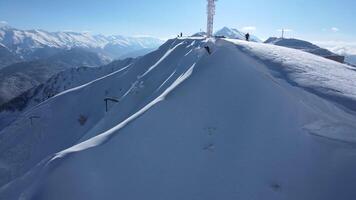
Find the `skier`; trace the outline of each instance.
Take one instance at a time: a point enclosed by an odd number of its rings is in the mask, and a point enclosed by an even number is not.
[[[250,37],[250,34],[248,33],[245,35],[246,41],[249,41]]]
[[[183,33],[181,31],[180,36],[181,37],[183,37]]]
[[[206,46],[204,47],[209,54],[210,56],[211,52],[211,51],[209,46]]]

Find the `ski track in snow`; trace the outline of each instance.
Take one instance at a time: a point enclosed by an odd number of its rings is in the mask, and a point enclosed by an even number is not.
[[[184,55],[187,56],[194,50],[192,49],[187,53]]]
[[[160,90],[171,78],[176,72],[176,70],[174,70],[174,72],[162,83],[156,91],[156,92]]]
[[[184,42],[184,41],[180,43],[175,46],[171,49],[170,49],[152,66],[143,74],[138,77],[141,78],[145,76],[149,73],[155,68],[164,60],[172,53],[175,49],[185,43]]]

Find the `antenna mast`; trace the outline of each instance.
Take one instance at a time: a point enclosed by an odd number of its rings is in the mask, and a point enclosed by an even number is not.
[[[285,32],[283,27],[282,32],[282,39],[284,39],[284,32]]]
[[[207,12],[207,36],[208,38],[212,37],[213,33],[214,16],[215,14],[215,2],[218,0],[206,0],[208,1]]]

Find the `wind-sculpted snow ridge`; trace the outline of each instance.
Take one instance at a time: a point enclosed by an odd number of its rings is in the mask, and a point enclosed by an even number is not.
[[[0,190],[0,199],[42,200],[81,199],[93,200],[98,199],[168,199],[172,200],[189,199],[206,200],[233,199],[296,200],[304,199],[323,200],[348,200],[356,194],[353,187],[356,183],[355,167],[356,115],[347,107],[341,107],[327,96],[317,95],[308,88],[315,87],[322,82],[308,85],[298,85],[320,76],[326,78],[327,74],[314,66],[322,62],[339,67],[338,63],[322,60],[315,56],[298,58],[305,55],[278,47],[270,49],[270,55],[264,54],[271,47],[263,44],[254,44],[222,39],[187,38],[168,41],[157,50],[139,59],[119,71],[53,97],[26,114],[40,115],[41,119],[32,127],[19,124],[0,134],[15,134],[16,138],[20,138],[21,129],[29,131],[35,128],[44,133],[38,140],[28,137],[21,141],[12,142],[19,147],[0,155],[0,168],[12,172],[1,171],[1,178],[15,174]],[[119,101],[110,103],[106,113],[103,100],[106,96]],[[1,139],[0,149],[5,144],[11,146],[12,137]],[[299,76],[281,76],[286,71],[291,73],[297,71]],[[31,146],[46,152],[40,155]],[[277,57],[282,57],[289,62],[280,62]],[[211,55],[204,49],[208,45]],[[353,100],[348,94],[343,97]],[[4,159],[11,154],[13,159]],[[26,150],[26,154],[17,150]],[[345,74],[338,74],[345,79]],[[35,141],[29,145],[28,140]],[[328,76],[330,80],[336,77]]]

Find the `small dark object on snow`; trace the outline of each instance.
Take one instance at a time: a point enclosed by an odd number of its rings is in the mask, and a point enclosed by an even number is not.
[[[183,33],[181,31],[180,36],[181,37],[183,37]]]
[[[209,46],[206,46],[204,47],[209,54],[211,54],[211,51]]]
[[[250,39],[250,34],[248,33],[245,35],[246,41],[249,41]]]
[[[32,127],[33,123],[33,120],[36,119],[40,119],[40,117],[38,116],[31,116],[29,117],[30,121]]]
[[[281,185],[277,183],[273,183],[272,185],[271,183],[271,188],[275,191],[279,191],[281,189]]]
[[[109,97],[108,97],[104,99],[106,107],[106,112],[108,112],[108,101],[114,102],[117,103],[119,102],[119,100],[115,98]]]
[[[81,126],[85,125],[86,121],[87,121],[87,117],[83,116],[85,115],[80,115],[79,119],[78,120],[78,121]]]

